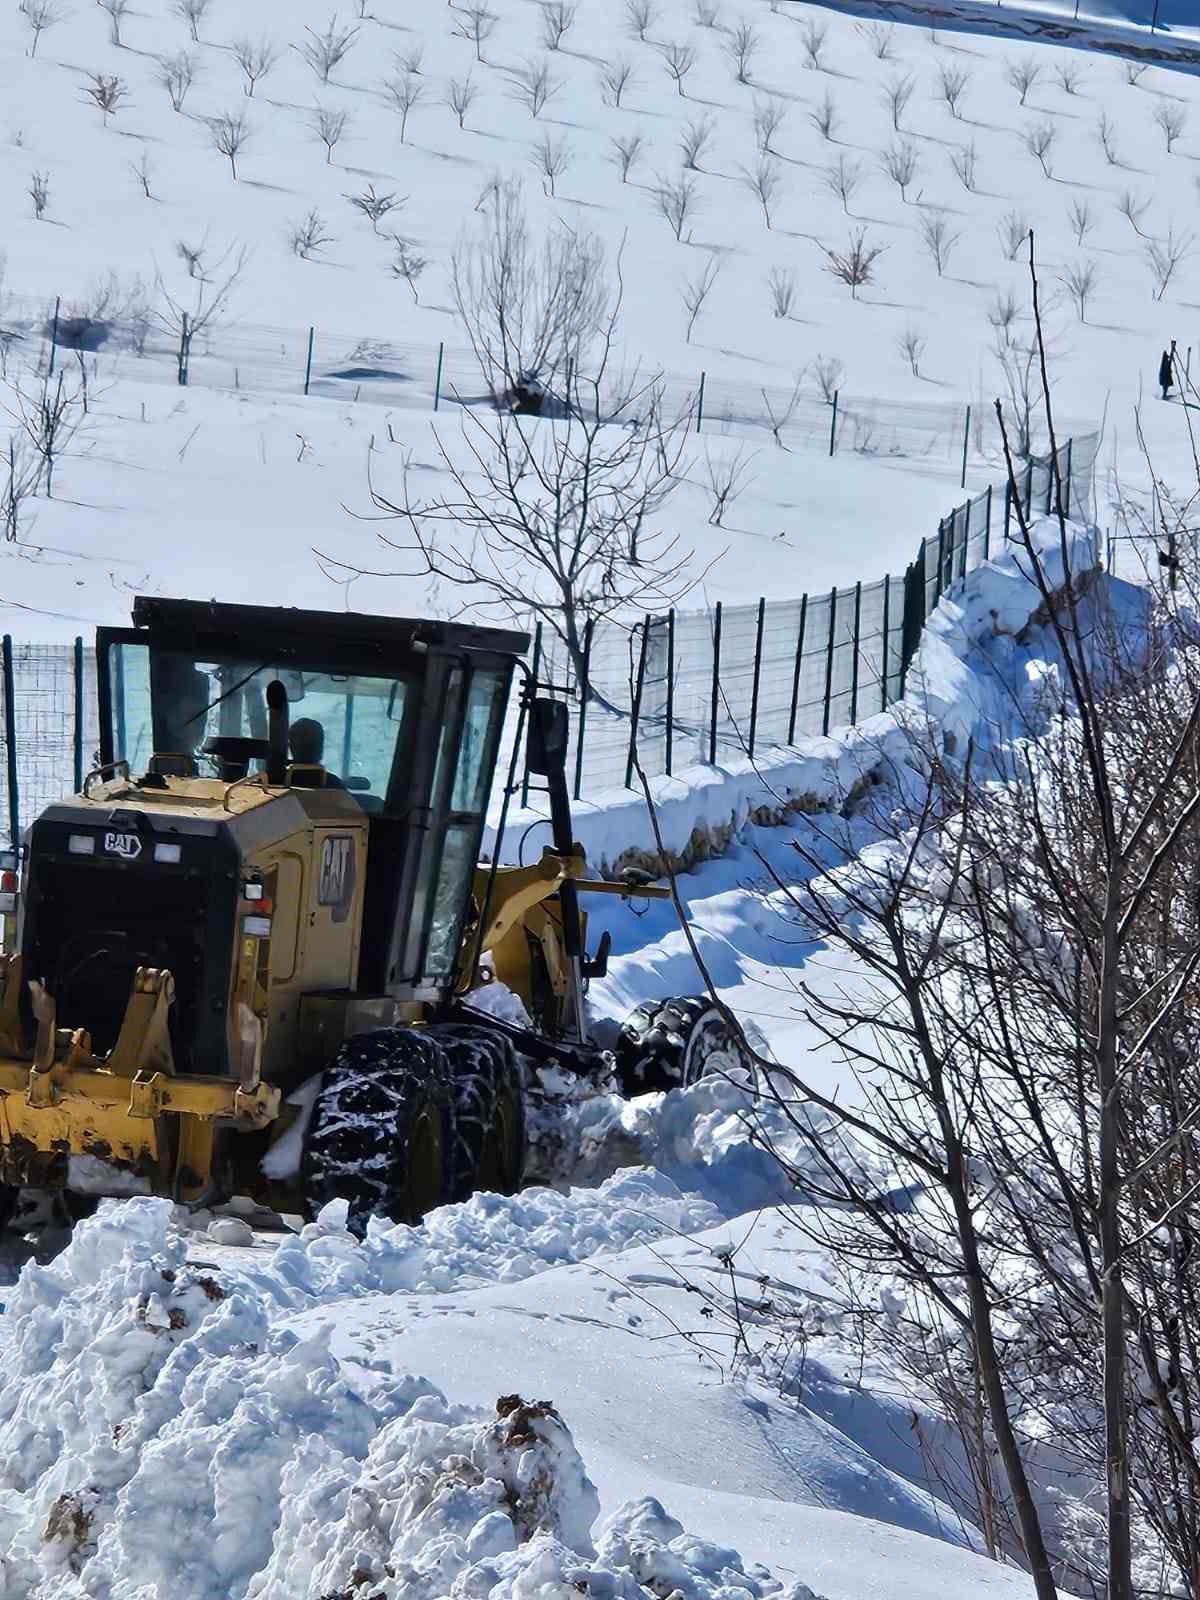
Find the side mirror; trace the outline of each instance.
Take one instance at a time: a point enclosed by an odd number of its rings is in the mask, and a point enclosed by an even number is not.
[[[562,775],[565,771],[569,740],[569,717],[567,703],[539,697],[532,701],[527,737],[526,760],[529,772],[544,776]]]

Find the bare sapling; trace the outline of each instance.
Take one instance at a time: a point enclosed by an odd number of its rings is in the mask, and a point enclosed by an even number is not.
[[[155,279],[161,304],[152,312],[152,321],[176,343],[177,382],[182,386],[189,384],[190,360],[195,340],[209,331],[227,308],[244,272],[248,257],[245,247],[232,246],[204,273],[195,277],[195,294],[189,305],[170,290],[160,274]]]
[[[898,133],[902,131],[902,119],[915,90],[915,80],[911,74],[894,74],[887,82],[884,89],[884,100],[890,115],[893,130]]]
[[[448,80],[445,93],[445,104],[455,117],[459,128],[465,129],[466,119],[479,94],[479,90],[469,73],[465,78],[460,79],[452,78]]]
[[[766,229],[771,230],[773,212],[783,184],[783,175],[778,163],[773,157],[762,154],[753,169],[740,168],[742,183],[756,198],[762,210]]]
[[[1054,69],[1054,75],[1057,82],[1062,91],[1073,97],[1079,93],[1085,75],[1081,66],[1073,60],[1067,59],[1058,63]]]
[[[952,117],[959,120],[961,116],[960,106],[970,75],[966,69],[955,63],[942,63],[938,70],[938,93],[944,101]]]
[[[922,241],[934,265],[938,278],[943,276],[956,246],[961,241],[961,233],[952,232],[945,216],[938,212],[927,211],[922,213],[919,222],[919,229]]]
[[[791,390],[786,392],[776,391],[772,393],[764,387],[760,391],[769,430],[776,446],[787,451],[788,447],[784,441],[784,432],[792,423],[802,395],[802,387],[805,374],[803,367],[796,375]]]
[[[186,268],[190,279],[203,279],[206,274],[205,256],[207,251],[207,238],[197,243],[193,243],[186,239],[180,238],[174,242],[174,251]]]
[[[658,20],[658,9],[653,0],[625,0],[625,13],[628,27],[632,37],[641,42],[648,42],[648,33]]]
[[[768,272],[767,282],[773,316],[778,319],[789,319],[792,314],[797,290],[796,277],[793,270],[775,267]]]
[[[653,193],[656,206],[660,214],[668,221],[676,240],[683,241],[684,233],[699,207],[698,188],[696,180],[685,172],[674,179],[661,177],[657,179]]]
[[[880,21],[872,21],[860,26],[860,30],[876,60],[886,61],[893,59],[895,50],[894,25]]]
[[[331,164],[333,151],[344,137],[349,121],[349,114],[344,111],[318,106],[310,115],[309,128],[316,140],[326,148],[326,164]]]
[[[841,385],[845,369],[841,358],[823,356],[819,352],[813,364],[814,376],[823,400],[827,405],[832,405]]]
[[[720,274],[721,262],[719,257],[710,255],[698,274],[684,282],[680,287],[680,296],[687,316],[685,342],[690,344],[695,325]]]
[[[577,20],[578,10],[578,0],[543,0],[542,9],[542,41],[545,49],[556,52],[562,48],[562,42]]]
[[[482,0],[470,0],[453,31],[455,35],[471,42],[474,48],[475,58],[478,63],[483,63],[482,49],[495,32],[499,19]]]
[[[998,235],[1005,258],[1010,261],[1017,260],[1023,249],[1027,246],[1031,231],[1031,222],[1025,213],[1013,210],[1005,214],[998,225]]]
[[[257,84],[268,76],[278,61],[279,53],[271,42],[265,38],[255,42],[247,38],[241,38],[230,47],[244,78],[244,92],[248,98],[253,98]]]
[[[1025,107],[1030,92],[1041,76],[1041,66],[1035,59],[1024,57],[1008,63],[1005,70],[1005,75],[1008,82],[1018,93],[1020,106]]]
[[[1068,208],[1068,219],[1077,244],[1082,246],[1095,223],[1095,217],[1088,199],[1073,198]]]
[[[400,143],[405,143],[409,116],[425,96],[425,87],[417,76],[411,72],[390,77],[385,83],[384,87],[393,107],[400,117]]]
[[[807,17],[801,24],[801,36],[805,57],[805,67],[811,70],[821,70],[823,52],[828,36],[828,26],[822,19]]]
[[[688,122],[678,137],[683,168],[689,171],[699,171],[709,149],[715,133],[715,123],[711,116],[705,114]]]
[[[850,289],[852,299],[857,299],[859,289],[875,281],[875,264],[887,247],[869,242],[865,226],[852,231],[845,247],[840,249],[824,248],[827,259],[827,270]]]
[[[863,176],[862,163],[841,153],[836,161],[825,169],[822,180],[826,188],[839,199],[846,215],[850,215],[850,202],[861,183]]]
[[[143,150],[137,162],[129,164],[129,169],[145,198],[154,199],[152,191],[153,170],[151,160],[147,151]]]
[[[1190,233],[1177,234],[1172,225],[1165,239],[1150,239],[1145,244],[1144,255],[1153,280],[1155,301],[1162,302],[1178,268],[1191,253],[1195,242],[1194,235]]]
[[[1167,154],[1173,153],[1174,147],[1185,131],[1187,120],[1187,114],[1184,106],[1173,100],[1159,99],[1155,104],[1153,112],[1153,120],[1164,136],[1165,146]]]
[[[394,258],[390,269],[393,276],[407,284],[413,297],[414,303],[419,304],[418,281],[428,265],[428,259],[421,255],[410,242],[398,237],[394,240],[395,248]]]
[[[128,87],[119,76],[88,73],[89,82],[83,89],[84,97],[97,106],[102,112],[103,125],[107,127],[110,117],[116,114],[128,99]]]
[[[754,102],[753,123],[757,148],[761,154],[779,154],[773,147],[773,142],[786,118],[787,110],[785,103],[773,98],[764,98]]]
[[[808,112],[809,119],[824,139],[833,143],[839,123],[839,113],[831,91],[827,87],[820,102]]]
[[[19,11],[31,33],[31,41],[29,53],[31,59],[36,57],[42,33],[59,23],[66,14],[59,0],[20,0]]]
[[[599,74],[602,98],[605,104],[617,109],[621,108],[623,97],[634,84],[635,76],[632,64],[626,59],[618,59],[601,67]]]
[[[997,292],[987,311],[988,321],[998,338],[1004,342],[1008,342],[1013,328],[1019,319],[1021,310],[1016,294],[1011,289]]]
[[[679,96],[686,98],[684,83],[696,65],[697,55],[695,50],[692,46],[675,42],[669,42],[661,46],[661,52],[665,69],[675,84]]]
[[[394,57],[396,66],[401,75],[421,75],[425,50],[424,44],[418,41],[417,43],[397,52]]]
[[[118,48],[122,46],[121,33],[122,23],[129,10],[129,0],[96,0],[100,7],[109,16],[110,43]]]
[[[362,214],[371,224],[373,233],[379,237],[381,223],[394,211],[402,207],[407,201],[407,196],[400,197],[394,192],[377,193],[374,184],[368,184],[364,190],[357,194],[346,196],[348,203]]]
[[[885,149],[879,157],[880,170],[899,188],[902,202],[907,203],[907,189],[913,182],[919,168],[919,154],[916,146],[911,140],[898,140]]]
[[[8,467],[17,471],[17,483],[10,478],[6,499],[16,498],[18,504],[6,506],[6,520],[11,526],[19,515],[22,483],[26,493],[44,492],[47,499],[53,498],[56,472],[61,459],[87,419],[85,375],[76,381],[70,379],[61,367],[53,375],[45,363],[37,373],[10,381],[14,417],[33,462],[32,480],[27,469],[23,472],[19,450],[9,452]]]
[[[313,208],[298,222],[289,229],[288,238],[290,248],[299,259],[307,261],[326,246],[334,242],[333,236],[326,231],[326,223],[317,209]]]
[[[628,183],[632,172],[644,153],[644,137],[639,133],[626,134],[611,137],[611,159],[618,168],[622,183]]]
[[[531,117],[536,119],[561,86],[551,75],[549,63],[544,57],[539,60],[530,59],[509,72],[512,97],[525,107]]]
[[[745,445],[740,445],[733,455],[716,455],[707,445],[705,451],[705,471],[707,488],[711,506],[708,522],[710,526],[721,528],[728,512],[750,481],[749,475],[754,459],[754,452],[748,452]]]
[[[210,8],[212,0],[172,0],[172,10],[186,22],[193,42],[199,42],[199,28]]]
[[[913,376],[919,378],[921,374],[919,368],[920,361],[927,345],[927,339],[921,331],[910,324],[904,330],[898,340],[898,350],[908,363]]]
[[[1066,265],[1059,274],[1059,282],[1074,306],[1079,322],[1086,323],[1088,305],[1095,291],[1099,278],[1098,265],[1093,259]]]
[[[253,131],[244,112],[229,112],[207,119],[210,141],[214,150],[230,162],[232,176],[236,182],[238,176],[237,165],[238,157],[251,137]]]
[[[43,220],[48,206],[50,193],[50,180],[48,172],[35,170],[31,175],[28,191],[32,203],[35,220]]]
[[[731,31],[726,42],[726,51],[729,57],[736,82],[743,85],[748,85],[752,82],[751,73],[753,59],[760,47],[760,40],[751,24],[747,22],[739,22]]]
[[[183,113],[185,100],[199,72],[199,61],[195,54],[184,49],[169,56],[160,57],[156,63],[155,78],[168,94],[172,108],[177,113]]]
[[[1037,160],[1045,177],[1052,178],[1051,162],[1057,139],[1057,127],[1046,118],[1024,130],[1022,141],[1027,152]]]
[[[967,192],[975,192],[977,185],[977,171],[978,155],[974,139],[967,144],[953,149],[949,153],[949,160],[953,170]]]
[[[570,146],[565,136],[553,135],[546,131],[538,142],[531,148],[530,159],[542,180],[544,191],[550,197],[556,197],[558,180],[570,166],[571,160]]]
[[[1128,189],[1122,192],[1115,203],[1117,211],[1128,220],[1135,233],[1140,237],[1145,238],[1141,224],[1149,205],[1149,201],[1141,199]]]
[[[1123,62],[1123,72],[1126,83],[1131,86],[1139,85],[1148,68],[1148,64],[1138,61],[1134,57]]]
[[[720,8],[718,0],[694,0],[693,9],[693,16],[698,26],[714,29],[720,26]]]
[[[358,26],[352,25],[341,27],[335,14],[322,32],[305,27],[308,38],[306,42],[294,47],[322,84],[329,84],[333,73],[345,59],[355,42],[361,30]]]

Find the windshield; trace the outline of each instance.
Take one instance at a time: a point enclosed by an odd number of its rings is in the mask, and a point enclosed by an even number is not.
[[[151,755],[186,757],[199,775],[217,775],[216,762],[202,750],[206,740],[217,736],[267,739],[267,686],[278,678],[288,694],[290,759],[296,764],[323,765],[335,781],[357,792],[386,797],[409,688],[407,679],[332,674],[245,660],[198,660],[188,653],[154,649],[142,644],[122,643],[110,650],[115,759],[127,760],[134,775],[146,772]],[[263,764],[252,759],[251,770]]]

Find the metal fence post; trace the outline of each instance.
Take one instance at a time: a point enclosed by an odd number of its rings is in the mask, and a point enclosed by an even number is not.
[[[696,425],[697,434],[701,431],[703,416],[703,409],[706,377],[706,373],[701,371],[697,400]]]
[[[1065,448],[1066,458],[1066,465],[1064,505],[1064,513],[1068,518],[1071,513],[1072,491],[1072,455],[1073,439],[1068,438]]]
[[[439,409],[444,355],[444,341],[440,341],[439,345],[435,381],[434,410],[436,413]]]
[[[586,621],[584,637],[582,675],[578,690],[580,697],[574,784],[574,797],[577,801],[581,797],[586,715],[590,692],[590,662],[595,622],[594,616],[589,616]]]
[[[757,726],[765,617],[765,597],[760,597],[758,606],[755,651],[752,686],[752,694],[748,752],[750,759],[754,758]]]
[[[666,706],[665,769],[667,777],[672,775],[673,761],[674,690],[675,670],[675,610],[672,606],[668,613],[668,651]]]
[[[986,492],[986,515],[984,535],[984,561],[990,560],[990,534],[992,515],[992,499],[993,491],[990,483]]]
[[[53,376],[55,369],[58,332],[60,315],[61,297],[56,296],[51,333],[51,345],[48,369],[49,375]]]
[[[1006,543],[1009,539],[1012,502],[1012,483],[1011,478],[1006,478],[1005,485],[1004,530],[1004,536]]]
[[[73,650],[73,701],[74,723],[73,753],[74,757],[73,772],[74,779],[73,792],[78,794],[83,788],[84,692],[84,666],[83,641],[81,637],[76,637]],[[347,763],[342,770],[350,771]]]
[[[714,609],[713,654],[711,697],[711,715],[709,749],[709,764],[716,766],[717,725],[720,688],[720,669],[722,614],[722,602],[716,601]]]
[[[303,392],[305,396],[309,395],[315,337],[315,326],[310,326],[308,337],[305,375]]]
[[[881,665],[882,686],[881,691],[881,710],[886,710],[888,703],[890,611],[890,575],[885,575],[883,593],[882,638]]]
[[[625,788],[631,788],[635,762],[637,755],[637,741],[646,665],[651,618],[648,613],[643,621],[641,642],[631,714],[631,725],[625,779]]]
[[[790,712],[788,730],[788,744],[794,744],[798,704],[798,698],[802,667],[808,594],[802,595],[799,627],[795,655]]]
[[[543,624],[539,621],[536,626],[529,684],[531,692],[536,692],[541,661]],[[528,805],[530,782],[530,774],[526,762],[521,785],[521,805],[524,810]]]
[[[854,725],[857,721],[859,660],[860,631],[861,621],[861,599],[862,585],[860,580],[855,586],[852,669],[851,682],[850,724]]]
[[[1032,460],[1027,464],[1026,473],[1025,512],[1027,518],[1032,514],[1033,465]]]
[[[835,390],[832,403],[832,411],[829,452],[830,458],[835,454],[837,419],[838,415],[839,391]]]
[[[943,590],[944,555],[945,543],[945,519],[940,519],[938,530],[937,573],[935,594],[936,600],[940,600]]]
[[[960,486],[965,488],[968,454],[971,413],[971,405],[967,405],[963,442],[961,479]]]
[[[11,843],[13,850],[19,849],[20,839],[18,776],[16,742],[15,687],[12,640],[10,635],[4,634],[0,648],[2,665],[9,820]]]
[[[837,603],[837,589],[835,585],[831,590],[830,599],[830,621],[828,639],[822,730],[823,735],[828,735],[831,711],[831,701]]]

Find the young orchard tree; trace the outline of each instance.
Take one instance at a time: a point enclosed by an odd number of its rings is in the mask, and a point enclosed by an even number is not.
[[[681,481],[693,410],[668,413],[662,380],[621,373],[615,365],[621,292],[598,243],[562,231],[538,246],[529,238],[514,247],[511,215],[501,208],[497,219],[508,235],[469,246],[474,265],[465,279],[460,255],[458,296],[468,337],[482,348],[481,372],[490,388],[524,368],[531,316],[541,329],[559,328],[567,340],[546,347],[541,369],[548,380],[541,417],[509,405],[460,407],[461,438],[455,443],[433,429],[443,488],[428,496],[425,478],[404,475],[394,491],[368,481],[375,516],[398,527],[381,538],[388,565],[372,569],[374,576],[427,577],[445,583],[483,618],[542,622],[551,655],[559,654],[579,685],[587,684],[585,650],[590,628],[619,612],[659,610],[674,603],[695,582],[690,553],[656,521]],[[325,570],[347,575],[368,569],[322,554]],[[525,265],[499,279],[490,266],[513,260],[515,251]],[[581,289],[587,300],[586,327],[580,327]]]
[[[942,277],[956,246],[961,239],[961,233],[952,233],[946,219],[941,213],[926,211],[920,216],[919,229],[922,241],[934,265],[938,278]]]
[[[787,106],[782,102],[772,97],[754,101],[753,123],[757,148],[762,155],[774,155],[779,153],[773,148],[773,142],[787,116]]]
[[[1027,152],[1038,161],[1045,177],[1052,178],[1051,161],[1057,138],[1057,128],[1048,120],[1044,119],[1024,131],[1022,141]]]
[[[246,38],[241,38],[230,47],[245,79],[244,90],[247,97],[253,98],[257,83],[269,75],[279,59],[278,52],[269,40],[263,39],[256,43]]]
[[[790,426],[801,398],[805,373],[803,368],[797,373],[790,391],[782,392],[776,391],[773,395],[764,387],[760,391],[767,420],[766,424],[777,447],[788,450],[783,438],[784,430]]]
[[[58,0],[20,0],[19,11],[30,30],[32,36],[29,54],[31,58],[36,57],[42,33],[62,21],[66,13]]]
[[[940,96],[945,102],[952,117],[958,120],[961,116],[960,104],[971,74],[966,69],[956,64],[943,63],[938,69],[938,88]]]
[[[302,260],[308,261],[317,252],[334,241],[333,236],[326,232],[326,222],[315,208],[310,210],[304,218],[290,228],[288,236],[289,245],[293,253]]]
[[[851,232],[846,246],[840,250],[824,247],[828,259],[827,270],[850,289],[852,299],[857,299],[859,289],[872,283],[875,277],[875,264],[887,247],[869,243],[865,226]]]
[[[69,446],[87,420],[86,378],[82,375],[78,382],[71,381],[61,367],[52,375],[47,364],[37,371],[10,380],[11,405],[7,408],[23,439],[26,455],[16,446],[8,452],[9,479],[5,507],[6,532],[11,535],[19,517],[22,494],[44,492],[47,499],[53,498],[56,468]]]
[[[1154,283],[1154,298],[1157,302],[1162,300],[1178,268],[1191,253],[1195,242],[1194,235],[1187,233],[1178,236],[1172,226],[1164,240],[1151,239],[1145,244],[1144,253]]]
[[[1060,273],[1059,282],[1073,304],[1080,322],[1086,323],[1088,305],[1098,284],[1099,274],[1096,261],[1090,260],[1068,264]]]
[[[839,113],[831,91],[827,88],[820,102],[808,113],[809,119],[824,139],[832,142],[839,123]]]
[[[674,82],[679,96],[686,97],[684,86],[686,79],[696,65],[697,57],[695,49],[691,45],[672,43],[663,44],[661,51],[665,69]]]
[[[1085,199],[1073,198],[1068,209],[1068,219],[1077,244],[1082,246],[1088,234],[1095,224],[1095,217],[1089,201]]]
[[[373,184],[369,184],[360,194],[346,196],[349,204],[363,215],[371,224],[373,232],[378,237],[380,232],[380,223],[394,211],[406,204],[408,196],[398,197],[395,192],[377,193]]]
[[[395,255],[390,269],[393,276],[407,284],[416,304],[420,304],[417,284],[428,264],[428,259],[420,254],[410,242],[397,237],[395,241]]]
[[[726,43],[726,49],[732,65],[736,82],[747,86],[751,81],[751,63],[759,48],[760,39],[749,22],[740,22],[731,30]]]
[[[542,180],[544,191],[552,198],[556,197],[557,181],[571,164],[571,152],[569,143],[564,136],[553,136],[547,131],[531,149],[530,158]]]
[[[455,116],[460,129],[464,129],[466,118],[478,97],[479,90],[469,74],[463,79],[449,79],[446,89],[445,103]]]
[[[849,206],[854,194],[861,183],[863,175],[862,163],[847,157],[844,153],[839,155],[837,161],[825,169],[823,176],[823,183],[828,190],[839,199],[846,214],[850,215]]]
[[[740,169],[743,183],[759,202],[767,229],[771,230],[773,211],[783,185],[783,176],[777,160],[769,156],[761,155],[753,170]]]
[[[880,169],[899,189],[902,201],[907,204],[907,189],[914,182],[919,166],[919,154],[915,144],[907,139],[895,142],[882,152],[879,158]]]
[[[1005,74],[1008,82],[1018,93],[1020,106],[1025,107],[1030,92],[1041,76],[1041,66],[1034,58],[1025,57],[1009,63],[1006,67]]]
[[[893,25],[880,21],[873,21],[860,26],[859,30],[865,38],[874,57],[878,60],[886,62],[893,58],[895,46]]]
[[[720,274],[721,264],[719,257],[710,256],[698,274],[681,285],[680,296],[687,315],[685,342],[690,344],[695,325]]]
[[[631,174],[644,152],[644,140],[640,132],[626,135],[614,136],[610,140],[612,151],[611,159],[618,168],[622,183],[628,183]]]
[[[697,25],[715,30],[720,24],[720,8],[717,0],[694,0],[693,13]]]
[[[47,172],[35,170],[31,175],[28,193],[32,202],[34,215],[36,220],[43,220],[48,205],[50,192],[50,178]]]
[[[793,310],[797,289],[795,273],[791,269],[773,268],[769,271],[767,281],[773,316],[778,319],[790,319]]]
[[[96,0],[100,7],[109,16],[110,38],[110,43],[117,47],[121,47],[121,25],[129,9],[129,0]]]
[[[236,182],[238,176],[237,167],[238,157],[252,135],[253,131],[244,112],[229,112],[207,119],[210,141],[214,150],[230,162],[232,176]]]
[[[1032,226],[1026,213],[1013,210],[1005,214],[998,226],[998,234],[1005,257],[1010,261],[1016,261],[1028,243]]]
[[[1084,75],[1081,67],[1073,61],[1068,59],[1056,65],[1054,71],[1055,78],[1063,92],[1069,95],[1074,96],[1078,94],[1083,81]]]
[[[1139,85],[1148,68],[1147,64],[1131,58],[1122,63],[1126,83],[1133,87]]]
[[[557,51],[561,49],[564,38],[574,25],[578,15],[578,0],[543,0],[541,21],[543,46],[548,50]]]
[[[195,339],[209,331],[227,308],[243,274],[249,255],[244,247],[231,246],[213,265],[211,270],[194,278],[196,288],[189,304],[184,297],[171,291],[159,273],[155,280],[160,302],[151,314],[151,320],[176,344],[177,380],[180,386],[187,386],[189,379],[190,359]]]
[[[151,160],[147,151],[143,150],[137,162],[129,164],[129,170],[134,177],[145,198],[154,199],[152,191],[153,170]]]
[[[845,369],[843,361],[835,357],[825,357],[819,352],[813,364],[814,375],[824,403],[831,405],[840,388]]]
[[[1187,120],[1186,108],[1175,101],[1161,99],[1156,102],[1153,113],[1153,120],[1164,136],[1166,152],[1171,155],[1176,143],[1185,131]]]
[[[648,42],[648,33],[658,19],[658,9],[653,0],[625,0],[625,12],[630,34],[640,42]]]
[[[361,30],[356,26],[339,27],[336,14],[321,33],[306,27],[307,42],[295,47],[301,57],[323,84],[329,84],[332,74],[346,57],[353,46]]]
[[[317,107],[311,115],[310,129],[316,140],[326,148],[326,164],[331,164],[333,151],[344,136],[349,122],[349,114],[344,111],[338,111],[324,107]]]
[[[207,249],[207,238],[196,245],[183,238],[176,240],[174,246],[175,253],[184,264],[190,279],[203,279],[206,274],[205,256]]]
[[[977,187],[977,173],[978,155],[975,143],[972,139],[968,144],[952,150],[947,154],[953,170],[967,192],[974,192]]]
[[[558,91],[561,86],[551,75],[548,61],[543,57],[540,61],[529,60],[519,67],[511,70],[512,96],[527,109],[532,118],[537,118],[547,103]]]
[[[6,445],[0,448],[0,527],[6,542],[15,543],[20,539],[26,502],[35,497],[41,476],[41,461],[33,452],[22,430],[16,429],[10,434]]]
[[[199,71],[199,62],[196,55],[185,50],[158,59],[155,71],[156,81],[167,91],[173,111],[182,113],[185,101]]]
[[[887,82],[884,89],[884,100],[890,115],[893,130],[898,133],[902,131],[901,121],[915,90],[915,79],[909,74],[895,74]]]
[[[815,70],[822,70],[822,56],[828,35],[828,27],[824,21],[811,17],[803,20],[801,27],[806,69]]]
[[[917,378],[921,376],[919,368],[920,361],[927,345],[927,339],[923,333],[910,324],[905,328],[898,341],[899,352],[909,364],[912,375]]]
[[[394,58],[400,73],[405,76],[421,75],[425,48],[423,43],[419,42],[396,54]]]
[[[617,109],[621,108],[623,95],[632,87],[635,80],[635,74],[631,63],[626,59],[619,59],[603,66],[600,70],[601,95],[605,104]]]
[[[1145,238],[1141,224],[1149,205],[1148,201],[1142,200],[1130,190],[1124,190],[1115,202],[1118,212],[1128,220],[1135,233],[1140,237]]]
[[[988,321],[1002,345],[1011,341],[1013,328],[1020,317],[1021,308],[1015,293],[1010,289],[995,294],[987,313]]]
[[[699,171],[708,150],[715,132],[715,125],[711,116],[703,115],[686,125],[679,137],[683,168],[689,171]]]
[[[659,212],[669,224],[676,240],[682,241],[686,229],[699,207],[697,181],[689,174],[684,172],[674,179],[659,177],[656,182],[654,193],[655,204]]]
[[[193,42],[199,42],[199,28],[211,7],[211,0],[172,0],[172,8],[187,24]]]
[[[1102,112],[1097,120],[1096,129],[1097,140],[1100,145],[1108,165],[1113,166],[1120,165],[1115,139],[1115,128],[1113,122],[1106,112]]]
[[[706,483],[711,505],[708,521],[710,526],[721,528],[728,512],[748,483],[754,455],[741,444],[733,455],[716,455],[706,446],[704,459]]]
[[[485,43],[490,39],[498,24],[498,18],[482,0],[473,0],[465,9],[462,17],[454,30],[455,35],[469,40],[473,44],[477,63],[483,63],[482,49]]]
[[[110,116],[115,115],[128,99],[128,88],[123,79],[115,75],[94,74],[88,73],[89,83],[83,90],[83,95],[102,111],[103,123],[107,127]]]
[[[389,78],[385,83],[384,88],[400,118],[400,142],[405,143],[408,119],[412,111],[419,105],[425,94],[425,87],[414,73],[406,73]]]

